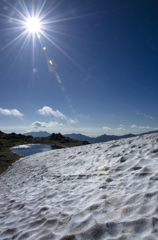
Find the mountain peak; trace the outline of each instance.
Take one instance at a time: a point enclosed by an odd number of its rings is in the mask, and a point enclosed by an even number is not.
[[[30,135],[34,137],[46,137],[50,136],[50,133],[49,133],[45,131],[41,131],[37,132],[32,132],[24,133],[23,135],[27,136]]]

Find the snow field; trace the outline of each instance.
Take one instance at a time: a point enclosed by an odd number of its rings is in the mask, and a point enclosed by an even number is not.
[[[158,239],[158,134],[151,134],[132,138],[71,148],[50,151],[33,155],[19,160],[5,173],[0,176],[0,239],[6,240],[13,239],[21,240],[25,239],[34,240],[45,240],[47,239],[58,240],[123,240],[127,239],[134,240],[154,240]]]

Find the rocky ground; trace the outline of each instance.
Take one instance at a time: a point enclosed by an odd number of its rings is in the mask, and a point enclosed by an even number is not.
[[[9,166],[10,166],[16,161],[22,157],[22,156],[19,155],[12,152],[10,148],[6,148],[0,151],[0,174],[1,174],[7,170]]]
[[[50,144],[55,147],[58,148],[71,147],[85,145],[89,143],[85,141],[85,142],[72,139],[68,138],[70,137],[65,137],[61,134],[60,133],[56,134],[55,133],[51,134],[49,137],[35,138],[31,137],[33,136],[27,136],[20,134],[13,133],[7,134],[0,131],[0,174],[4,172],[8,169],[8,167],[12,165],[12,163],[21,158],[22,156],[19,155],[12,152],[10,148],[17,145],[26,144],[34,144],[38,143],[43,144]]]

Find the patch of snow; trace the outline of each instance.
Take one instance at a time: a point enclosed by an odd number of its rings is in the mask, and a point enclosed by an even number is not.
[[[108,142],[57,150],[36,154],[17,161],[10,167],[8,171],[0,176],[0,239],[27,239],[32,240],[37,239],[42,240],[46,239],[59,240],[122,240],[126,239],[147,240],[158,240],[158,134],[150,134],[137,137]]]
[[[11,148],[13,149],[26,148],[34,148],[39,146],[42,144],[21,144],[23,145],[18,145]]]

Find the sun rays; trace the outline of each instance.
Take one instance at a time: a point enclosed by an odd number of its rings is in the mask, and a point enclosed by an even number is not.
[[[31,6],[28,3],[29,1],[20,0],[16,5],[8,1],[5,3],[8,5],[8,9],[7,14],[0,14],[0,19],[4,22],[6,27],[0,30],[1,32],[5,31],[10,33],[10,38],[8,42],[0,47],[0,52],[5,50],[10,47],[10,50],[20,44],[20,46],[17,52],[17,56],[14,58],[13,65],[18,58],[18,57],[31,38],[32,44],[32,54],[33,70],[35,67],[35,44],[36,40],[40,42],[42,49],[44,48],[43,42],[49,41],[51,44],[63,54],[81,70],[83,71],[82,67],[64,50],[64,42],[62,47],[62,41],[60,41],[60,44],[55,41],[56,34],[64,35],[68,37],[71,37],[68,32],[58,29],[58,25],[66,21],[71,21],[74,19],[85,17],[79,14],[72,16],[68,12],[53,15],[53,13],[59,5],[61,5],[65,0],[57,1],[58,2],[52,1],[48,7],[47,0],[32,2]]]

